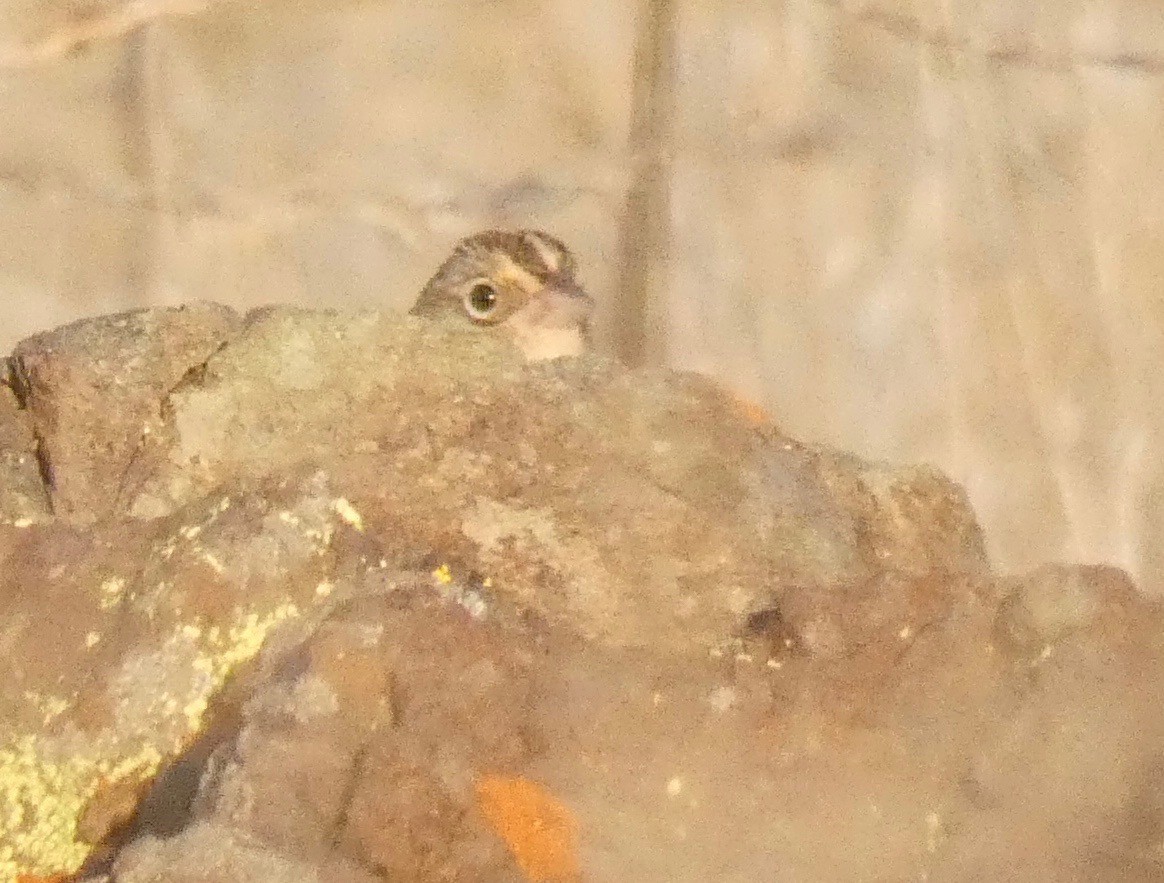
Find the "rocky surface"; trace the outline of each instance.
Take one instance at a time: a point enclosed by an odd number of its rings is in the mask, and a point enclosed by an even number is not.
[[[486,225],[543,225],[572,245],[599,304],[602,345],[617,348],[646,301],[650,358],[715,376],[778,413],[792,435],[899,462],[934,462],[967,489],[999,567],[1023,570],[1049,560],[1110,561],[1130,569],[1147,593],[1164,594],[1164,384],[1159,280],[1164,277],[1164,4],[1150,0],[893,3],[882,0],[590,0],[498,0],[473,4],[407,0],[267,0],[263,5],[212,0],[0,0],[0,118],[20,120],[0,130],[0,352],[24,337],[83,316],[212,296],[242,310],[277,299],[313,306],[406,308],[456,238]]]
[[[232,310],[216,305],[196,305],[188,307],[129,313],[78,323],[36,336],[17,345],[11,360],[11,388],[30,421],[37,440],[37,452],[53,510],[71,522],[85,522],[116,512],[119,479],[129,469],[144,438],[154,431],[169,391],[227,341],[239,319]]]
[[[93,881],[518,880],[1152,879],[1160,876],[1164,758],[1164,616],[1115,568],[1048,567],[1019,578],[994,577],[965,494],[934,469],[882,466],[792,440],[698,376],[628,371],[594,356],[529,366],[501,342],[405,318],[273,308],[244,316],[209,306],[107,317],[27,340],[13,353],[0,424],[7,448],[0,497],[0,644],[13,667],[0,695],[0,880],[74,874]]]
[[[0,383],[0,476],[0,521],[24,525],[50,517],[48,490],[43,479],[37,455],[36,441],[28,415],[23,412],[8,376],[9,365],[6,361],[2,366],[4,383]]]

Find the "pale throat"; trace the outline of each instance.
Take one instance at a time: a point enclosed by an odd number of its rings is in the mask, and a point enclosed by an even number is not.
[[[576,326],[558,328],[522,321],[520,316],[515,315],[506,325],[518,347],[523,353],[528,361],[537,361],[556,358],[581,355],[586,349],[586,342],[580,327]]]

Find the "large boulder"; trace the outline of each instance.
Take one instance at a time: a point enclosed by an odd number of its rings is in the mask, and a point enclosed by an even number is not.
[[[529,366],[501,340],[407,318],[267,308],[243,318],[208,305],[97,319],[21,343],[11,358],[0,436],[13,442],[0,473],[0,600],[12,673],[0,691],[0,878],[75,872],[116,881],[646,879],[1067,878],[1093,867],[1132,879],[1158,872],[1164,726],[1153,698],[1164,685],[1161,616],[1117,570],[1059,567],[1022,577],[995,577],[963,491],[931,468],[880,465],[790,439],[704,378],[660,372],[631,372],[595,356]]]

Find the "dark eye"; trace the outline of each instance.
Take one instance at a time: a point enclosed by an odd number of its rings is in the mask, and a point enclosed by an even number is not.
[[[471,288],[464,298],[464,304],[466,311],[472,319],[482,320],[487,318],[495,311],[498,301],[498,294],[494,287],[486,283],[478,283]]]

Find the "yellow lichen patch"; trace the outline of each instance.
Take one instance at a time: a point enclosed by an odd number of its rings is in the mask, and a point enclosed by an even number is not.
[[[0,880],[17,880],[21,875],[48,876],[71,873],[80,868],[91,848],[77,837],[77,824],[85,808],[102,783],[124,780],[131,776],[143,779],[156,773],[162,757],[150,746],[144,746],[134,755],[116,760],[104,756],[98,751],[57,760],[38,737],[26,734],[14,739],[0,751]]]
[[[189,689],[179,696],[160,696],[151,701],[142,724],[145,734],[164,734],[144,737],[127,751],[125,740],[101,739],[74,755],[45,737],[22,734],[0,750],[0,883],[16,880],[19,874],[45,877],[71,873],[81,866],[93,846],[78,831],[82,819],[86,819],[90,839],[107,824],[112,825],[134,807],[122,805],[142,790],[137,786],[153,778],[165,759],[175,756],[201,730],[210,700],[235,669],[258,652],[273,626],[299,615],[298,607],[289,601],[265,613],[239,610],[227,625],[206,627],[191,622],[177,625],[170,644],[188,647],[185,664],[192,675]],[[64,700],[31,694],[25,697],[46,715],[62,713]]]
[[[223,630],[217,627],[204,630],[196,626],[186,625],[181,627],[182,634],[199,642],[200,650],[193,663],[194,671],[207,675],[200,690],[188,700],[183,710],[191,731],[199,730],[211,696],[226,680],[237,666],[249,660],[258,652],[272,628],[283,621],[300,616],[299,607],[292,602],[287,602],[266,613],[236,611],[234,622]]]
[[[187,725],[190,731],[197,731],[201,726],[205,713],[209,706],[209,702],[207,696],[203,695],[198,695],[192,699],[183,707],[182,712],[187,722]]]
[[[360,514],[346,498],[337,498],[332,501],[332,509],[342,520],[360,532],[364,530],[363,520]]]
[[[442,564],[432,572],[433,579],[441,585],[449,585],[453,580],[450,568],[448,564]]]
[[[112,609],[120,604],[123,599],[127,582],[124,577],[114,576],[103,581],[100,587],[100,609],[105,610]]]
[[[296,528],[300,531],[301,535],[316,543],[318,551],[322,554],[330,544],[334,531],[333,526],[325,521],[318,527],[307,527],[307,519],[289,510],[283,510],[278,515],[279,520],[283,523]]]
[[[23,695],[26,701],[33,705],[42,716],[42,721],[46,725],[70,707],[69,701],[59,696],[42,694],[34,691],[25,691]]]
[[[197,524],[184,526],[178,530],[182,537],[188,540],[193,540],[203,531],[203,525]]]

